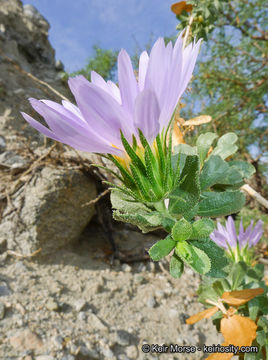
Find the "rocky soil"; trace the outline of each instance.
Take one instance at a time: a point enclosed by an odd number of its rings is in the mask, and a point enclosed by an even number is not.
[[[19,258],[11,253],[1,254],[0,281],[0,359],[10,360],[16,359],[57,360],[117,359],[121,360],[136,359],[201,359],[205,358],[201,350],[193,354],[144,354],[141,349],[143,344],[168,344],[191,345],[201,348],[203,344],[217,344],[221,341],[210,320],[204,320],[194,326],[185,325],[185,319],[203,308],[197,301],[195,293],[199,283],[199,277],[188,268],[180,280],[175,280],[165,270],[166,263],[162,263],[162,270],[159,265],[148,261],[139,261],[131,264],[121,263],[117,260],[112,261],[107,241],[98,225],[92,225],[84,231],[79,243],[54,253],[37,262],[32,259]],[[138,232],[123,227],[114,232],[115,241],[122,253],[143,254],[144,250],[158,239],[155,235],[143,235]]]

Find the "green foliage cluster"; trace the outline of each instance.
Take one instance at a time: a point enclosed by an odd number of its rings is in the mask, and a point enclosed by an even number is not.
[[[202,38],[209,41],[204,45],[207,54],[203,59],[199,56],[199,65],[195,80],[192,85],[191,100],[196,99],[201,104],[201,112],[212,116],[212,123],[205,126],[207,130],[215,129],[220,136],[225,132],[235,130],[239,137],[239,147],[243,153],[248,152],[248,146],[254,144],[261,155],[267,153],[268,139],[267,127],[268,123],[267,114],[268,94],[268,77],[267,72],[268,56],[267,7],[262,0],[243,1],[237,0],[232,1],[206,0],[199,1],[195,0],[190,0],[186,2],[193,5],[192,13],[183,12],[181,15],[177,16],[179,21],[178,29],[181,30],[186,27],[192,16],[193,20],[191,27],[189,41],[195,38]],[[185,118],[192,118],[192,112],[189,108]],[[267,170],[264,166],[263,171]]]
[[[182,144],[176,147],[173,153],[170,152],[171,146],[171,140],[168,146],[161,145],[163,160],[159,154],[153,155],[146,160],[146,155],[149,152],[147,143],[143,143],[144,149],[141,153],[145,156],[139,156],[130,151],[129,146],[123,141],[126,151],[133,162],[126,180],[122,179],[123,184],[131,181],[136,187],[117,187],[111,184],[113,188],[111,199],[114,211],[113,216],[117,220],[137,225],[144,233],[160,228],[165,229],[169,234],[166,238],[153,245],[149,252],[152,259],[157,261],[173,252],[170,264],[170,271],[172,276],[177,277],[181,276],[185,263],[199,273],[214,277],[223,277],[227,275],[225,268],[228,262],[223,250],[210,240],[209,236],[214,228],[214,222],[208,218],[228,215],[239,211],[245,203],[244,195],[239,191],[244,179],[249,177],[256,171],[252,165],[241,161],[234,161],[226,162],[225,159],[237,151],[236,141],[238,137],[233,133],[229,133],[219,138],[213,151],[208,155],[209,150],[217,137],[212,133],[206,133],[198,138],[196,146],[192,147]],[[154,174],[161,171],[157,168],[150,168],[154,164],[163,165],[165,170],[161,170],[162,178],[158,180]],[[153,193],[154,197],[146,197],[145,180],[150,188],[148,196]],[[123,177],[126,170],[119,168]],[[143,186],[145,194],[138,191]],[[177,179],[169,183],[165,179]],[[198,220],[194,220],[196,216],[202,217]],[[161,197],[155,197],[158,193]]]

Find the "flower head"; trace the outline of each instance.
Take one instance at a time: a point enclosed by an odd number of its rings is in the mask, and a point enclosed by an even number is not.
[[[141,55],[139,62],[139,72],[137,81],[134,73],[130,58],[125,50],[121,50],[118,57],[118,77],[119,87],[111,81],[105,81],[97,72],[91,71],[91,82],[87,81],[82,75],[69,79],[69,86],[75,98],[77,106],[67,101],[62,101],[62,105],[48,100],[29,99],[32,106],[45,120],[48,126],[44,126],[25,113],[21,113],[26,121],[33,127],[48,137],[66,144],[83,151],[115,155],[124,158],[125,152],[120,131],[129,142],[133,142],[133,136],[138,137],[138,128],[151,145],[157,135],[169,124],[171,117],[179,99],[185,90],[192,75],[200,45],[200,41],[196,44],[190,44],[183,50],[182,33],[173,47],[171,42],[166,46],[162,38],[156,41],[149,56],[145,50]]]
[[[226,222],[226,228],[218,222],[217,225],[217,230],[215,230],[211,233],[210,238],[219,246],[224,248],[228,251],[235,261],[245,260],[246,262],[250,259],[248,249],[256,245],[261,238],[263,233],[263,223],[260,219],[253,228],[253,220],[247,229],[244,230],[242,222],[242,219],[240,223],[239,234],[237,235],[233,218],[229,216]]]

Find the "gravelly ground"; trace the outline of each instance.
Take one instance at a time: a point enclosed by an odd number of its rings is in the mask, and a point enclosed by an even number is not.
[[[181,279],[176,280],[152,262],[137,262],[130,265],[122,264],[117,260],[111,265],[107,256],[108,247],[102,234],[98,229],[91,228],[82,235],[81,243],[67,249],[62,250],[38,262],[2,254],[0,266],[0,359],[51,360],[55,359],[68,360],[110,359],[201,359],[205,356],[199,351],[195,354],[144,354],[141,349],[142,344],[172,344],[202,346],[204,344],[218,344],[221,340],[210,320],[204,320],[194,326],[185,325],[185,318],[203,309],[197,302],[195,292],[199,283],[199,277],[193,273],[191,269],[187,269]],[[120,229],[115,234],[115,239],[124,253],[138,253],[158,239],[153,235],[145,236],[132,230]]]

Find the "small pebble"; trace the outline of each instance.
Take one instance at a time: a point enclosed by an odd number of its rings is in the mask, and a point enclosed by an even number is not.
[[[127,264],[122,264],[121,268],[123,272],[131,272],[132,269],[131,266],[130,266]]]
[[[75,357],[72,355],[69,354],[64,356],[60,359],[63,360],[75,360]]]
[[[7,296],[11,294],[11,292],[9,288],[5,282],[4,281],[0,281],[0,296]]]
[[[49,298],[46,304],[46,308],[50,311],[57,311],[59,310],[59,306],[57,302],[52,298]]]
[[[6,146],[6,142],[4,137],[2,136],[0,136],[0,152],[1,154],[4,150],[5,151]]]
[[[5,306],[1,301],[0,303],[0,320],[2,320],[5,316]]]
[[[155,263],[151,261],[150,261],[147,266],[148,266],[148,271],[150,271],[152,273],[156,272],[155,271]]]
[[[64,340],[62,336],[58,335],[56,335],[52,340],[54,345],[59,349],[61,349],[63,345]]]
[[[117,343],[122,346],[126,346],[129,345],[130,339],[130,334],[127,332],[123,330],[119,330],[118,332],[117,330],[116,336],[117,334],[116,341]]]
[[[138,353],[137,349],[135,345],[131,345],[126,348],[126,352],[127,356],[131,359],[136,359],[138,355]]]
[[[79,321],[85,321],[87,318],[87,316],[85,312],[82,311],[78,313],[77,318]]]
[[[105,348],[101,349],[103,355],[107,358],[113,358],[114,356],[114,354],[110,348]]]
[[[156,301],[154,296],[150,296],[147,301],[146,304],[149,308],[154,308],[156,305]]]
[[[80,299],[76,301],[75,301],[74,305],[74,309],[78,312],[82,311],[85,307],[87,303],[84,299]]]

